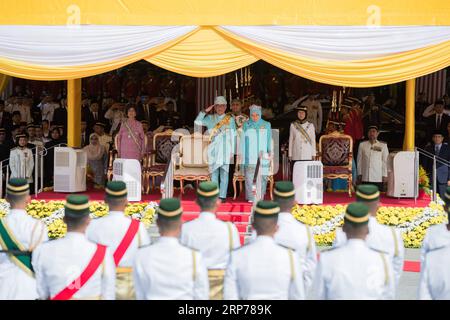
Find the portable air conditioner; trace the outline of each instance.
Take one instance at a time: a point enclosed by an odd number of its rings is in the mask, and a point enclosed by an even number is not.
[[[55,147],[54,154],[54,191],[59,192],[81,192],[86,191],[86,174],[87,156],[85,151],[81,149],[75,149],[68,147]]]
[[[323,164],[319,161],[297,161],[294,166],[293,171],[293,184],[294,184],[296,193],[295,198],[297,203],[302,204],[323,204]]]
[[[389,153],[387,166],[388,168],[388,181],[387,196],[401,198],[414,198],[418,190],[418,157],[414,151],[403,151],[399,152]]]
[[[118,181],[122,181],[126,183],[128,195],[127,198],[130,201],[141,201],[141,166],[139,161],[134,159],[126,159],[116,158],[113,163],[113,180]]]

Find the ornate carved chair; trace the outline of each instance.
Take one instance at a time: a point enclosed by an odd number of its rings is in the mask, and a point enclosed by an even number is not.
[[[348,193],[351,198],[352,192],[352,154],[353,142],[351,136],[334,131],[334,132],[321,136],[319,143],[319,147],[318,160],[323,163],[323,177],[331,180],[340,178],[342,179],[346,179],[348,183]]]
[[[143,176],[145,176],[147,189],[143,192],[148,194],[150,187],[150,178],[152,181],[152,190],[156,189],[155,188],[155,181],[157,176],[163,177],[164,175],[165,169],[171,158],[172,150],[179,142],[180,139],[183,135],[172,130],[166,130],[166,131],[154,134],[152,144],[153,142],[153,147],[151,151],[148,155],[147,166],[144,165]]]
[[[207,158],[207,150],[209,142],[208,136],[194,133],[190,135],[185,135],[180,138],[179,149],[178,153],[175,152],[173,162],[174,166],[174,180],[180,181],[180,185],[181,193],[184,194],[184,181],[194,181],[198,184],[199,181],[205,181],[210,180],[210,176]]]

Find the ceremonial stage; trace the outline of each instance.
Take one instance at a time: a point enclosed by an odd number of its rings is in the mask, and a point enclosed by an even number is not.
[[[429,196],[417,200],[402,198],[391,198],[382,193],[381,200],[381,206],[399,207],[423,208],[428,206],[431,200]],[[221,204],[219,211],[221,213],[251,213],[252,204],[247,202],[242,195],[235,200],[228,198],[226,202]],[[349,197],[347,192],[325,192],[323,198],[324,200],[322,206],[330,205],[331,206],[340,205],[345,205],[355,201],[355,197]],[[184,212],[189,213],[199,213],[199,208],[195,202],[196,197],[195,190],[187,189],[184,194],[180,196],[179,191],[175,189],[174,197],[181,197]],[[48,192],[44,192],[32,197],[33,199],[50,201],[53,200],[64,200],[68,193]],[[93,190],[95,189],[82,193],[89,196],[91,201],[103,201],[104,197],[104,190]],[[142,196],[141,202],[148,202],[152,201],[159,202],[161,195],[158,189],[150,194]],[[266,195],[267,200],[268,195]]]

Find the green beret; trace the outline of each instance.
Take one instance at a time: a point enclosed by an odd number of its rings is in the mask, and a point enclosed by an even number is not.
[[[356,195],[356,197],[357,201],[368,202],[375,201],[379,199],[380,197],[380,193],[378,188],[376,185],[368,184],[365,184],[357,186]]]
[[[158,217],[171,218],[178,218],[180,217],[182,213],[182,209],[180,201],[178,198],[167,198],[165,199],[161,199],[158,209],[157,208]]]
[[[121,181],[109,181],[106,186],[105,191],[107,196],[113,198],[118,198],[127,197],[127,188],[125,182]]]
[[[280,211],[280,208],[276,202],[272,201],[264,201],[262,200],[257,203],[255,208],[254,211],[255,216],[262,217],[267,217],[272,218],[277,217]]]
[[[66,197],[65,210],[65,215],[66,215],[73,218],[81,217],[80,218],[90,214],[90,210],[89,209],[90,205],[89,202],[89,198],[85,195],[70,195]]]
[[[29,193],[29,185],[27,180],[22,178],[11,178],[7,184],[6,191],[7,194],[12,195],[24,195]]]
[[[344,217],[345,222],[349,222],[353,224],[359,225],[360,224],[367,224],[369,220],[369,210],[367,206],[363,203],[359,202],[355,202],[348,205]]]
[[[450,187],[447,187],[446,190],[443,201],[444,201],[447,206],[450,206]]]
[[[198,189],[197,187],[197,195],[198,197],[209,198],[215,197],[219,195],[219,188],[217,184],[217,183],[210,181],[200,182]]]
[[[277,197],[282,198],[291,198],[295,196],[295,191],[294,184],[290,181],[279,181],[275,183],[274,195]]]

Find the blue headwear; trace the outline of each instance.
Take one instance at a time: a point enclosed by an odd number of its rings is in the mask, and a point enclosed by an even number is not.
[[[263,124],[264,120],[262,120],[262,110],[261,106],[258,106],[254,104],[249,107],[250,115],[248,122],[249,128],[258,128]],[[259,116],[259,120],[255,122],[251,117],[253,113],[257,113]]]

